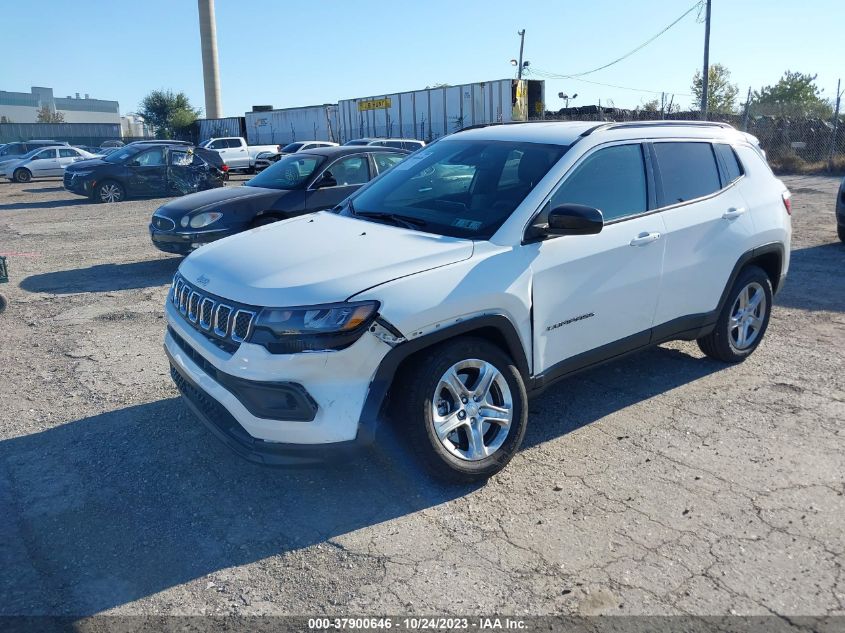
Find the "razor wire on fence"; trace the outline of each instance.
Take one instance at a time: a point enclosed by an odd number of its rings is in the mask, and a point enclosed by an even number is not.
[[[765,151],[768,159],[774,169],[786,172],[845,172],[845,117],[841,116],[837,126],[833,117],[829,119],[809,116],[787,116],[755,114],[752,108],[743,113],[709,113],[708,120],[727,123],[756,137]],[[543,119],[566,121],[627,122],[663,120],[700,120],[700,111],[666,112],[638,109],[633,110],[594,106],[564,108],[556,112],[546,112]]]

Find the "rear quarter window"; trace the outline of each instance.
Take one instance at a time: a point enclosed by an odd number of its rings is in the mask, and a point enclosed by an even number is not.
[[[657,159],[663,191],[663,205],[667,206],[691,200],[709,195],[721,189],[719,174],[713,148],[709,142],[656,142],[653,146]]]
[[[730,184],[742,176],[744,172],[738,158],[730,145],[724,144],[714,144],[714,149],[722,164],[723,169],[725,173],[725,185]]]

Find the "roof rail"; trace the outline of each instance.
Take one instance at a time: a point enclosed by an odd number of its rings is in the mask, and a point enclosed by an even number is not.
[[[721,122],[709,121],[684,121],[676,120],[674,121],[661,120],[657,121],[642,121],[620,122],[607,122],[591,128],[582,133],[581,136],[586,136],[599,129],[618,129],[644,127],[715,127],[731,129],[735,129],[730,124]]]

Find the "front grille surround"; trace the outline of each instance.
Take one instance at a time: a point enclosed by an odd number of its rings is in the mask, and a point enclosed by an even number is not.
[[[169,301],[180,314],[188,325],[201,333],[218,346],[230,353],[234,352],[238,346],[250,337],[259,308],[226,300],[206,292],[186,281],[178,272],[173,281],[169,295]]]

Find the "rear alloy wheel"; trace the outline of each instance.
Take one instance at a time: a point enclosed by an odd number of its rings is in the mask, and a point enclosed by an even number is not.
[[[14,182],[21,183],[29,183],[32,179],[32,174],[28,169],[24,168],[17,168],[13,174],[13,178]]]
[[[400,409],[401,419],[414,451],[433,474],[441,479],[466,482],[486,479],[506,466],[521,445],[527,424],[527,394],[521,375],[510,358],[493,344],[483,339],[462,338],[446,342],[433,348],[399,380],[391,396]]]
[[[95,200],[102,203],[110,203],[119,202],[123,200],[125,196],[124,188],[118,183],[113,181],[105,181],[98,184],[95,189],[94,196]]]
[[[707,356],[726,362],[739,362],[748,357],[758,346],[768,326],[772,303],[772,292],[771,283],[767,274],[757,266],[748,266],[738,277],[719,316],[713,332],[698,340],[699,347]]]

